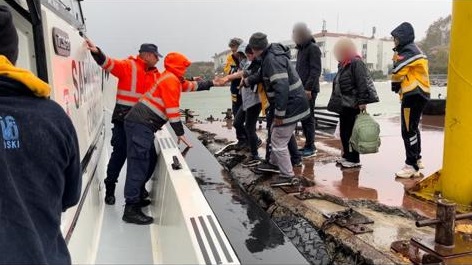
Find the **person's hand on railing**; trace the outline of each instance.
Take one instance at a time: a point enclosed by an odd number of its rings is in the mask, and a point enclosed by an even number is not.
[[[180,136],[178,138],[178,144],[179,146],[182,141],[188,148],[192,148],[193,146],[187,139],[184,135]]]
[[[87,46],[87,47],[91,52],[95,54],[99,53],[99,51],[95,44],[89,39],[85,37],[83,38],[85,38],[85,42]]]

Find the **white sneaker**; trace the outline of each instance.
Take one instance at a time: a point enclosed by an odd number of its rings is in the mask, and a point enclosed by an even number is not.
[[[420,169],[424,169],[425,168],[425,164],[424,166],[422,159],[419,159],[417,162],[417,164],[419,168]]]
[[[404,178],[406,179],[414,177],[420,177],[420,172],[416,170],[413,166],[407,165],[405,165],[404,168],[396,173],[396,177],[400,178]]]
[[[345,162],[347,162],[345,158],[340,158],[336,160],[336,164],[340,165]]]
[[[360,163],[356,163],[350,162],[346,160],[345,160],[340,163],[343,169],[344,168],[356,168],[361,167],[361,164]]]

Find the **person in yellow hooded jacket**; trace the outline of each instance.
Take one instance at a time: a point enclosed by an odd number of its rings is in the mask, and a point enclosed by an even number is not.
[[[237,72],[239,68],[240,60],[237,54],[239,47],[243,42],[243,40],[239,38],[232,38],[228,45],[232,53],[228,55],[224,70],[225,75],[229,75],[233,74]],[[242,79],[238,78],[240,79],[235,79],[231,81],[230,90],[231,91],[232,107],[233,116],[235,117],[237,113],[242,105],[242,99],[238,88]],[[243,135],[239,137],[247,137]]]
[[[421,160],[421,134],[419,128],[420,120],[424,109],[430,97],[430,84],[427,58],[417,46],[414,42],[415,37],[413,27],[409,22],[404,22],[392,31],[391,35],[394,37],[395,46],[394,51],[394,67],[392,73],[392,91],[399,94],[402,101],[401,108],[402,135],[406,152],[406,159],[404,168],[397,172],[396,176],[400,178],[406,178],[417,177],[420,175],[419,170],[424,167]]]
[[[77,204],[80,198],[81,190],[80,156],[77,135],[71,120],[60,105],[49,99],[51,87],[29,71],[15,66],[18,56],[18,38],[10,10],[5,6],[0,5],[0,184],[0,264],[71,264],[70,254],[60,228],[62,212]]]

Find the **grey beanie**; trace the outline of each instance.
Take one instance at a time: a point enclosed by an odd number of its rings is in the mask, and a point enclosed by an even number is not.
[[[260,32],[256,32],[258,33],[255,33],[250,37],[249,44],[254,50],[262,50],[266,49],[269,45],[268,39],[266,34]]]
[[[18,37],[17,32],[13,23],[12,15],[9,9],[5,5],[0,5],[0,55],[3,55],[9,59],[11,63],[16,64],[18,56]]]

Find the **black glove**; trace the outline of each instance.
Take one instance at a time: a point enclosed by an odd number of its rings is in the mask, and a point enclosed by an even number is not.
[[[395,93],[399,93],[399,92],[401,88],[401,83],[399,82],[392,82],[391,85],[391,90]]]

